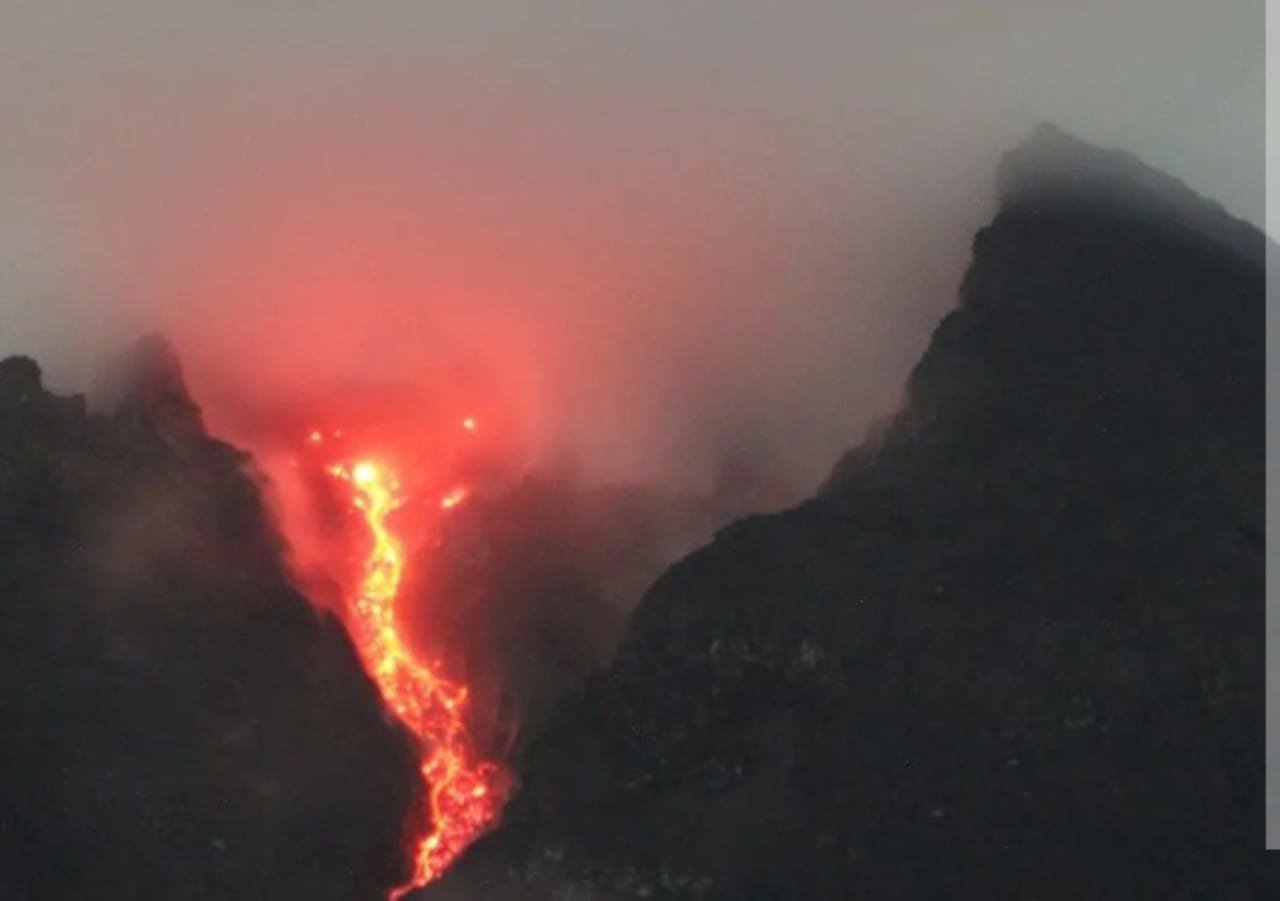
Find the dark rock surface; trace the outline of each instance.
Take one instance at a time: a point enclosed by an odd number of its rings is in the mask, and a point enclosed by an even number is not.
[[[114,416],[87,415],[82,398],[60,398],[42,389],[38,366],[24,357],[0,361],[0,773],[0,897],[7,899],[183,899],[187,901],[378,900],[404,873],[400,830],[420,788],[409,740],[387,721],[339,623],[315,611],[286,581],[277,535],[266,520],[245,455],[205,436],[172,354],[163,343],[150,339],[123,364],[119,409]]]
[[[910,380],[902,413],[875,438],[843,459],[820,495],[791,512],[742,520],[661,577],[637,608],[616,663],[560,706],[521,764],[524,785],[503,829],[481,842],[425,899],[806,898],[1255,898],[1275,895],[1263,848],[1264,238],[1137,161],[1043,129],[1001,166],[1002,212],[978,234],[957,309],[943,320]]]

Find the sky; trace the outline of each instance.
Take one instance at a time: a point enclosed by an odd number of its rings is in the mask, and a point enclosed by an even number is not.
[[[143,331],[161,329],[174,340],[212,417],[247,394],[276,399],[339,378],[417,378],[460,360],[491,368],[526,408],[538,453],[575,455],[599,478],[649,479],[702,488],[729,462],[775,472],[788,499],[804,497],[871,422],[891,411],[936,321],[954,302],[974,231],[992,214],[995,161],[1044,119],[1101,145],[1126,148],[1258,225],[1264,220],[1264,8],[1262,2],[1011,2],[522,2],[251,2],[0,0],[0,301],[0,352],[36,355],[55,388],[85,389],[113,351]]]

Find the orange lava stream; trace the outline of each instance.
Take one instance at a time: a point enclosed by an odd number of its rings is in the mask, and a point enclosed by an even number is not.
[[[391,893],[394,899],[437,878],[470,843],[496,824],[513,784],[509,773],[495,762],[477,760],[467,729],[468,687],[444,678],[438,669],[420,660],[400,635],[395,606],[403,575],[406,553],[388,523],[389,515],[403,503],[398,480],[391,470],[371,461],[332,466],[328,472],[352,486],[354,506],[362,513],[372,539],[360,585],[352,604],[351,630],[365,665],[389,708],[421,742],[420,768],[429,790],[431,829],[418,839],[414,855],[414,871],[409,883]]]

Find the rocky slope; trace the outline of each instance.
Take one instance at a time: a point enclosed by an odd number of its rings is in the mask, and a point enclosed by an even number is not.
[[[0,896],[9,899],[373,900],[404,873],[400,828],[420,788],[408,740],[386,720],[339,623],[315,611],[286,581],[277,538],[263,512],[245,455],[206,436],[171,354],[154,342],[143,345],[122,370],[120,406],[114,416],[87,415],[82,398],[59,398],[44,390],[37,365],[25,357],[0,361],[0,769]]]
[[[943,320],[910,379],[901,415],[839,464],[821,494],[794,511],[739,521],[660,578],[638,607],[616,663],[560,707],[521,765],[525,784],[504,828],[476,847],[426,898],[1253,898],[1274,890],[1263,843],[1264,238],[1130,156],[1099,150],[1045,127],[1000,167],[1001,213],[978,234],[957,309]]]

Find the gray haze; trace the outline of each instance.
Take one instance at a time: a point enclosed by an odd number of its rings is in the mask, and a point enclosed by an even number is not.
[[[228,385],[278,396],[341,374],[408,375],[456,357],[488,360],[525,401],[538,449],[578,454],[589,472],[702,484],[726,461],[773,469],[798,498],[873,418],[890,410],[937,317],[953,303],[972,233],[990,213],[993,162],[1040,120],[1051,120],[1091,141],[1130,150],[1257,224],[1264,218],[1264,4],[1181,0],[917,2],[384,3],[3,0],[0,17],[0,351],[38,355],[56,388],[84,387],[102,354],[141,331],[160,326],[176,339],[198,391],[214,397]]]

